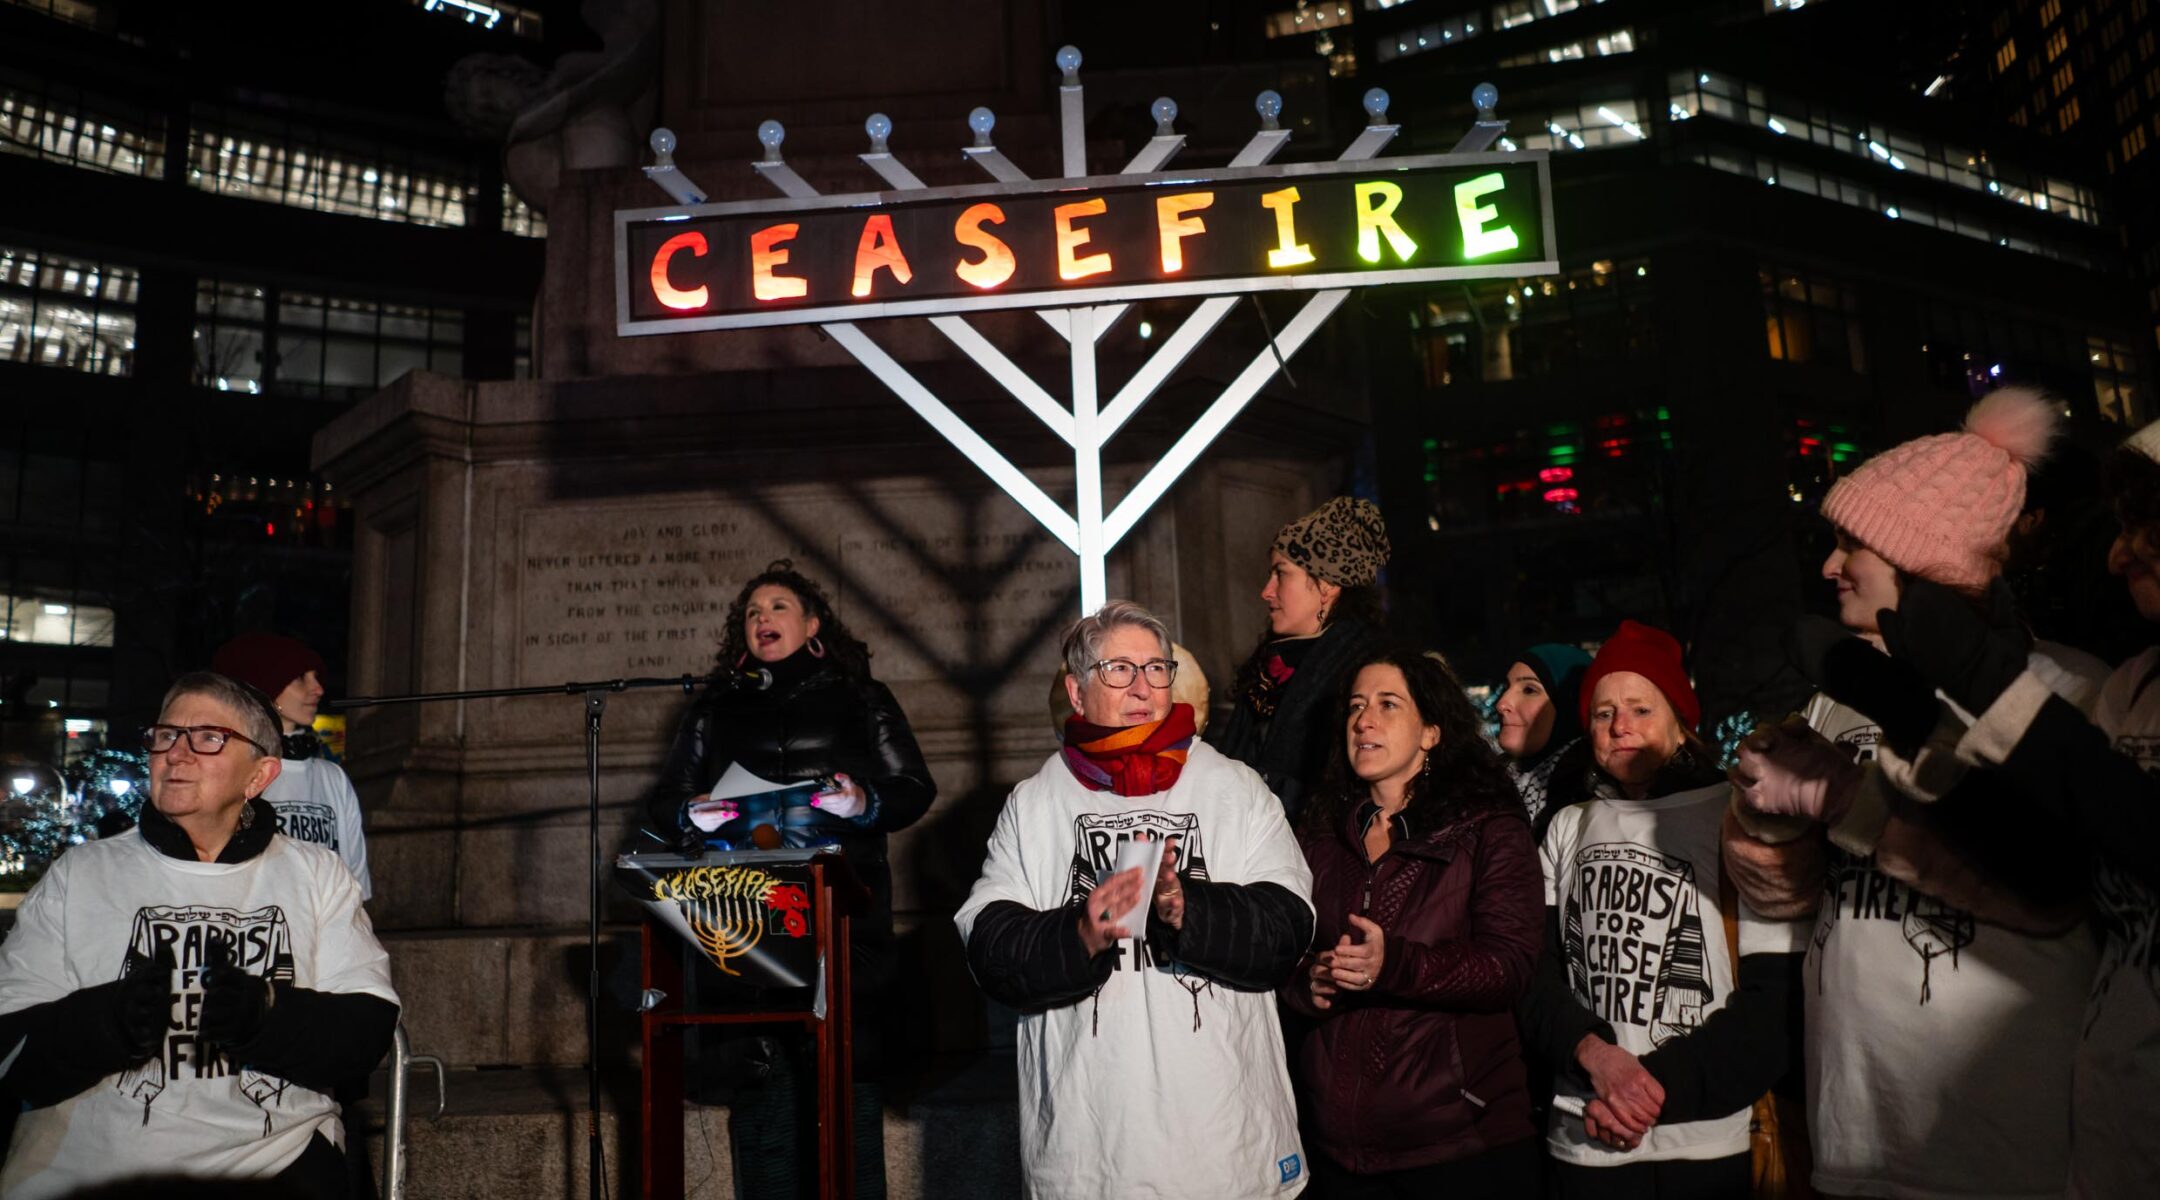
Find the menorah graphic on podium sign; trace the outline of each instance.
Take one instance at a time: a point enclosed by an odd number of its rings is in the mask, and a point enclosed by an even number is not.
[[[823,196],[782,159],[785,130],[773,120],[758,127],[765,156],[752,166],[784,199],[710,204],[673,162],[674,134],[654,132],[655,165],[643,169],[678,205],[615,213],[617,328],[622,336],[814,323],[871,371],[1078,557],[1083,612],[1106,601],[1106,556],[1357,287],[1557,273],[1548,154],[1489,150],[1505,129],[1491,84],[1474,89],[1477,121],[1448,154],[1377,159],[1399,132],[1380,88],[1364,94],[1368,125],[1334,161],[1270,166],[1291,135],[1280,127],[1281,97],[1267,90],[1255,99],[1262,126],[1224,168],[1165,171],[1184,144],[1172,99],[1154,102],[1155,134],[1118,175],[1088,175],[1078,50],[1057,52],[1064,177],[1033,181],[993,144],[994,114],[979,107],[967,117],[975,142],[961,151],[990,177],[989,185],[929,188],[889,151],[890,119],[875,113],[865,123],[871,147],[859,157],[888,190]],[[869,336],[857,321],[921,316],[1073,449],[1076,509],[1068,513]],[[1307,291],[1311,296],[1114,507],[1105,512],[1101,451],[1246,295]],[[1095,346],[1135,301],[1190,296],[1197,306],[1106,403],[1102,403]],[[966,311],[1031,308],[1070,349],[1070,397],[1061,402],[961,316]]]
[[[779,933],[784,941],[757,954],[760,982],[779,986],[808,986],[815,967],[810,941],[808,874],[803,866],[693,865],[690,859],[666,868],[649,863],[630,867],[633,888],[660,919],[700,950],[712,965],[731,977],[743,974],[733,963],[760,950],[769,934]]]

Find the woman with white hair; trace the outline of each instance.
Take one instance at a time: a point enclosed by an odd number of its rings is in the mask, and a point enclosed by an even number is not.
[[[333,850],[279,835],[275,811],[261,796],[279,771],[277,718],[259,696],[230,678],[205,672],[178,679],[142,742],[150,757],[150,799],[135,830],[69,849],[29,893],[0,954],[0,1092],[24,1105],[0,1180],[6,1200],[42,1200],[94,1183],[153,1173],[217,1179],[274,1179],[296,1196],[330,1198],[347,1194],[335,1084],[368,1073],[388,1050],[399,1012],[385,952],[372,933],[356,880]]]
[[[982,874],[955,919],[977,981],[991,998],[1020,1011],[1018,1056],[1022,1155],[1030,1195],[1040,1200],[1112,1196],[1280,1197],[1298,1194],[1308,1180],[1272,990],[1290,977],[1312,934],[1309,869],[1277,801],[1257,774],[1196,739],[1191,708],[1170,699],[1176,670],[1168,628],[1136,603],[1114,602],[1070,627],[1064,642],[1072,716],[1059,751],[1011,793],[992,834]],[[1151,879],[1139,868],[1115,870],[1125,846],[1160,842],[1160,865]]]

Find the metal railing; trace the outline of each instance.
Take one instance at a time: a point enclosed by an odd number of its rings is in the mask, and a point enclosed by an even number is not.
[[[433,1055],[412,1055],[406,1027],[401,1022],[396,1026],[388,1078],[388,1090],[383,1167],[382,1193],[384,1200],[404,1200],[406,1177],[405,1134],[408,1115],[408,1074],[414,1062],[428,1064],[434,1068],[437,1086],[437,1107],[431,1119],[441,1119],[447,1104],[447,1085],[445,1064]]]

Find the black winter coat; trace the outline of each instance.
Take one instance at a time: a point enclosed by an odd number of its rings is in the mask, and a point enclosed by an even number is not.
[[[774,683],[764,688],[758,675],[735,675],[701,695],[685,716],[646,805],[650,828],[671,843],[684,828],[685,802],[708,792],[733,762],[761,778],[786,785],[846,773],[869,793],[870,805],[854,822],[860,832],[841,835],[843,851],[873,897],[871,907],[852,922],[856,993],[870,996],[883,989],[892,970],[891,876],[886,861],[885,834],[909,827],[927,811],[937,791],[907,721],[888,687],[870,678],[853,678],[801,652],[773,667]]]
[[[1342,736],[1333,708],[1350,668],[1383,642],[1380,630],[1357,620],[1343,620],[1329,626],[1319,637],[1284,686],[1271,718],[1258,715],[1244,695],[1231,695],[1229,713],[1211,731],[1208,741],[1224,754],[1254,768],[1285,806],[1287,816],[1296,826],[1307,790],[1317,784],[1330,756],[1334,740]],[[1249,661],[1234,678],[1245,679],[1254,665]],[[1254,659],[1269,654],[1269,643],[1255,650]]]

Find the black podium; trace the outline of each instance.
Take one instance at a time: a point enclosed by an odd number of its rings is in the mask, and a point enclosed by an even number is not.
[[[616,879],[643,902],[640,981],[649,1003],[641,1015],[641,1195],[648,1200],[673,1200],[684,1195],[684,1030],[697,1025],[797,1025],[809,1029],[815,1045],[818,1198],[840,1200],[853,1196],[852,1059],[849,946],[851,917],[868,897],[841,855],[831,850],[752,850],[688,856],[670,853],[625,854],[616,861]],[[684,942],[723,975],[764,988],[807,989],[808,1002],[795,1008],[692,1011],[685,1006]]]

